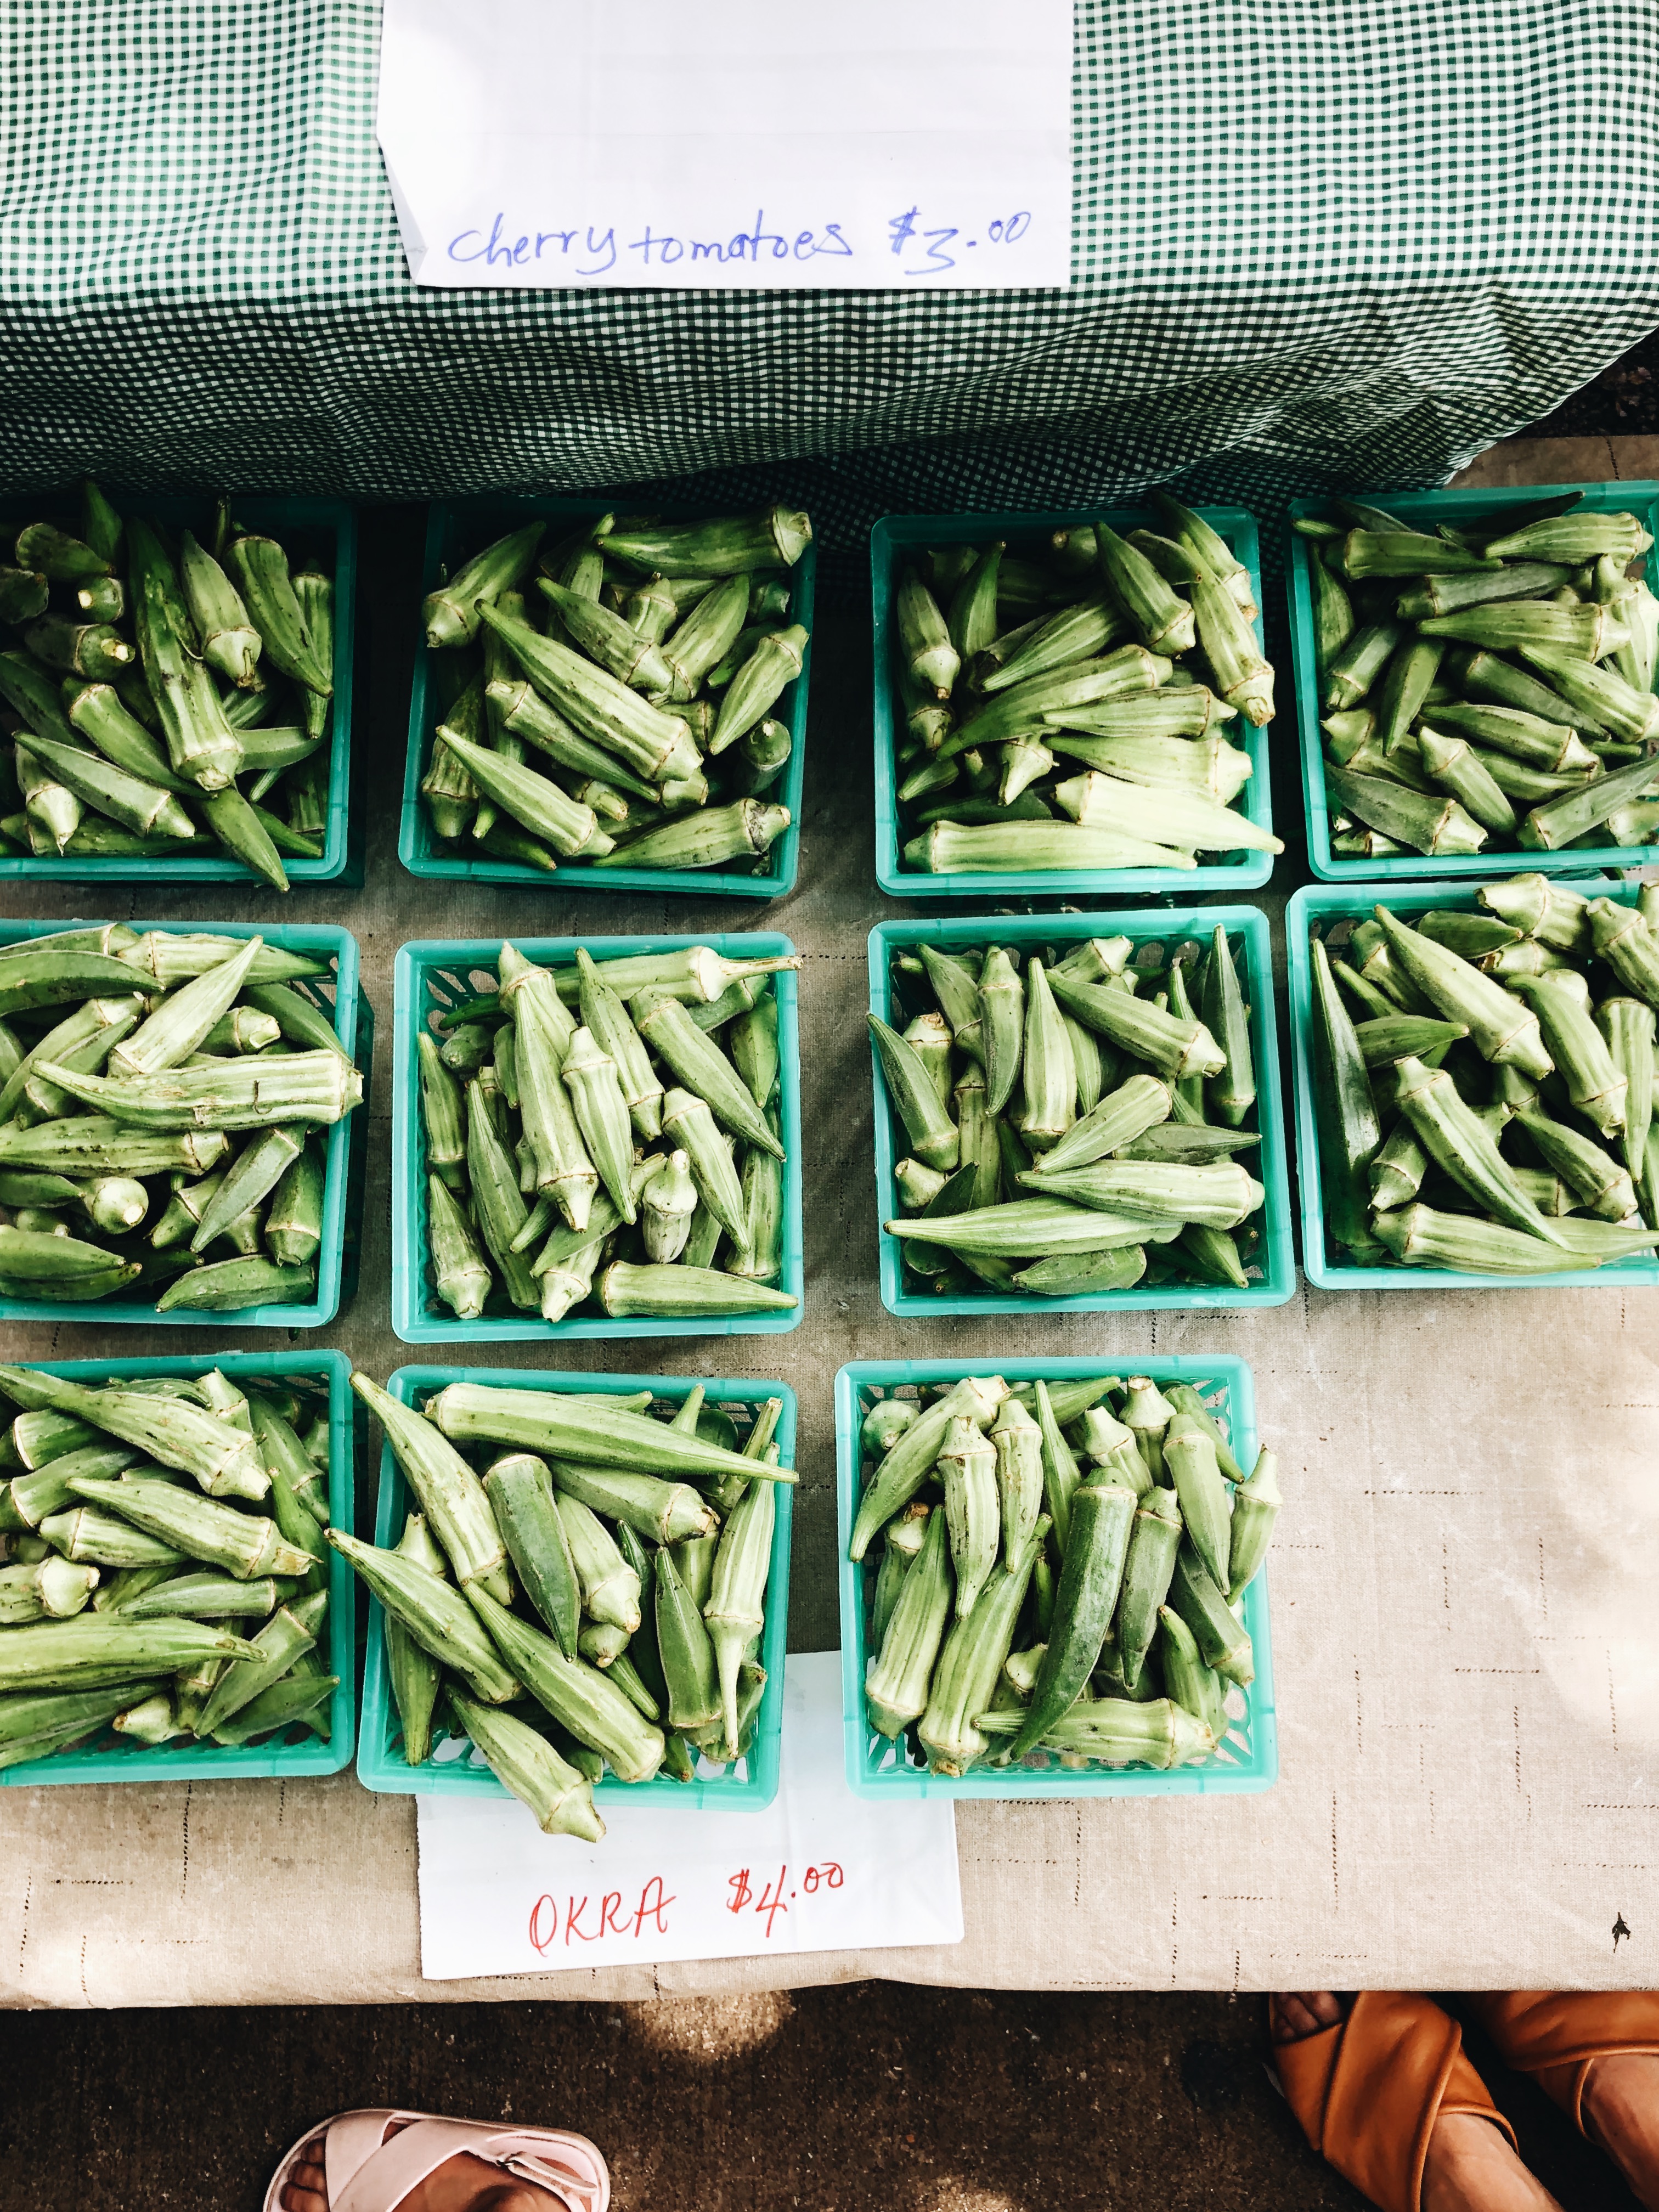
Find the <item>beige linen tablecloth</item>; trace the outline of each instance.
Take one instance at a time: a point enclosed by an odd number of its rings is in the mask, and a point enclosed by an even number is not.
[[[877,1296],[863,938],[887,905],[872,889],[864,624],[848,617],[819,629],[801,894],[779,907],[429,887],[398,870],[390,817],[375,821],[363,891],[293,895],[293,912],[343,921],[357,933],[379,1027],[362,1289],[328,1340],[380,1378],[414,1358],[387,1326],[391,960],[407,937],[783,927],[801,948],[808,1310],[798,1334],[771,1339],[573,1346],[539,1363],[522,1346],[467,1347],[474,1362],[696,1372],[707,1363],[787,1380],[802,1401],[790,1632],[796,1650],[837,1642],[831,1382],[848,1358],[1087,1354],[1119,1370],[1155,1353],[1237,1352],[1255,1366],[1261,1432],[1281,1453],[1287,1503],[1269,1569],[1281,1774],[1265,1795],[958,1806],[967,1937],[961,1946],[423,1985],[419,1974],[413,1801],[368,1795],[350,1773],[324,1782],[0,1790],[0,2002],[103,2005],[714,1993],[881,1975],[923,1982],[1042,1988],[1612,1986],[1659,1983],[1659,1291],[1319,1295],[1265,1313],[900,1323]],[[357,744],[373,799],[383,805],[401,757],[415,545],[377,541],[371,518],[365,573],[381,574]],[[210,1346],[211,1335],[86,1323],[3,1331],[6,1358],[82,1357]],[[155,916],[153,890],[9,894],[6,912]],[[274,896],[171,896],[176,918],[280,918]],[[1276,786],[1287,794],[1297,770],[1289,719],[1276,745]],[[283,1340],[235,1331],[238,1349]]]

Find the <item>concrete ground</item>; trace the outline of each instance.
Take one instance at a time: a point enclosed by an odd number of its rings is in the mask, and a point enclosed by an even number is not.
[[[618,2212],[1143,2212],[1263,2207],[1335,2212],[1364,2202],[1312,2154],[1265,2071],[1262,2000],[1212,1993],[1049,1996],[951,1991],[868,1983],[767,1996],[624,2006],[574,2003],[137,2013],[0,2014],[0,2212],[63,2212],[70,2204],[256,2212],[275,2160],[300,2131],[352,2105],[390,2105],[576,2127],[594,2136],[611,2162]],[[1469,480],[1484,483],[1659,476],[1659,420],[1648,355],[1641,349],[1540,429],[1482,459]],[[1476,2033],[1468,2043],[1534,2167],[1568,2212],[1628,2212],[1635,2201],[1538,2092],[1504,2074]],[[368,518],[366,551],[406,538],[390,514]],[[306,1946],[307,1929],[271,1928],[272,1945]]]
[[[1364,2201],[1314,2157],[1263,2069],[1261,2000],[1222,1995],[997,1996],[869,1983],[775,1995],[637,2005],[543,2004],[0,2016],[0,2212],[64,2212],[70,2204],[256,2212],[276,2159],[301,2130],[342,2107],[387,2105],[578,2128],[593,2136],[612,2164],[617,2212],[1349,2212]],[[1491,2065],[1486,2077],[1520,2133],[1526,2155],[1567,2212],[1633,2212],[1634,2200],[1540,2094]],[[272,1942],[304,1942],[302,1929],[272,1929]]]

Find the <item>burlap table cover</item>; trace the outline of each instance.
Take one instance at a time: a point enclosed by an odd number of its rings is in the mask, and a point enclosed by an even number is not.
[[[1237,1352],[1255,1365],[1261,1431],[1281,1453],[1287,1504],[1269,1568],[1282,1775],[1266,1795],[958,1807],[967,1936],[962,1946],[423,1985],[419,1979],[413,1801],[366,1794],[349,1773],[328,1782],[0,1790],[0,2002],[149,2004],[727,1991],[866,1976],[1027,1987],[1626,1985],[1659,1979],[1659,1677],[1653,1592],[1659,1587],[1659,1291],[1340,1296],[1309,1292],[1268,1313],[900,1323],[877,1295],[864,935],[885,903],[873,892],[867,761],[867,624],[835,617],[818,629],[800,893],[765,913],[805,955],[800,995],[806,1188],[807,1317],[796,1334],[757,1340],[589,1344],[559,1348],[557,1365],[697,1373],[707,1362],[787,1380],[802,1401],[790,1623],[793,1649],[837,1642],[831,1381],[847,1359],[1087,1353],[1115,1369],[1155,1353]],[[442,906],[396,865],[392,823],[376,821],[365,890],[306,899],[356,933],[380,1027],[362,1289],[327,1340],[378,1376],[428,1353],[398,1345],[387,1323],[391,961],[409,936],[743,927],[736,904],[447,887]],[[374,623],[360,743],[377,794],[400,754],[408,642]],[[213,1337],[70,1322],[3,1331],[9,1358],[173,1352]],[[10,909],[61,915],[154,911],[152,888],[114,898],[90,887],[11,896]],[[473,1364],[538,1364],[528,1347],[469,1346]],[[170,899],[182,921],[225,911],[210,888]],[[246,893],[234,911],[275,920],[276,897]],[[366,1526],[374,1469],[360,1470],[359,1526]],[[258,1332],[234,1332],[237,1349],[282,1342]]]

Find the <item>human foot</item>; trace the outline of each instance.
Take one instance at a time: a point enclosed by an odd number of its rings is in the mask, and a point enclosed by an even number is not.
[[[532,2184],[503,2177],[498,2167],[465,2152],[453,2156],[406,2196],[396,2212],[550,2212],[562,2201]],[[324,2137],[320,2135],[307,2144],[280,2195],[283,2212],[328,2212]],[[387,2128],[386,2140],[410,2123],[395,2121]]]
[[[1586,2077],[1580,2106],[1587,2135],[1613,2159],[1637,2200],[1650,2212],[1659,2212],[1659,2057],[1650,2054],[1620,2052],[1595,2058]]]
[[[1421,2212],[1561,2212],[1557,2202],[1521,2161],[1500,2129],[1474,2113],[1441,2112],[1431,2132],[1421,2187]],[[1328,1991],[1283,1992],[1270,1998],[1270,2034],[1276,2046],[1298,2042],[1339,2024],[1349,2008],[1335,1993]]]

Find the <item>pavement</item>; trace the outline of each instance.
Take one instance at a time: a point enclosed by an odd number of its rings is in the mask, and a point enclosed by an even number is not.
[[[276,2161],[301,2131],[342,2107],[391,2106],[579,2129],[599,2142],[612,2167],[616,2212],[1355,2212],[1365,2202],[1311,2153],[1264,2068],[1262,2001],[1220,1994],[1052,1996],[942,1991],[868,1982],[791,1993],[616,2006],[581,2003],[0,2014],[0,2212],[64,2212],[69,2204],[257,2212]],[[1534,2087],[1487,2067],[1487,2081],[1521,2135],[1524,2154],[1566,2212],[1633,2212],[1634,2199]],[[272,1928],[273,1943],[301,1942],[302,1929]]]

